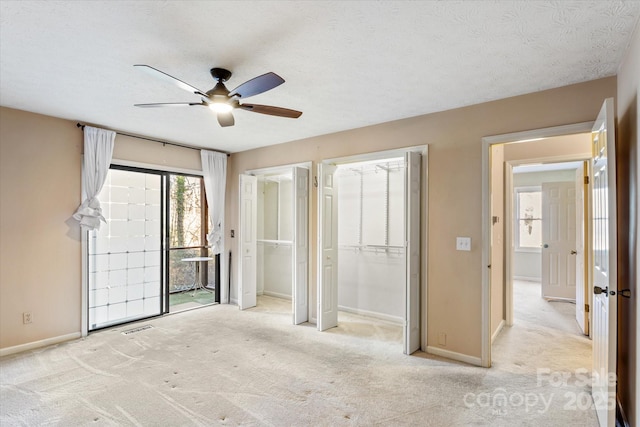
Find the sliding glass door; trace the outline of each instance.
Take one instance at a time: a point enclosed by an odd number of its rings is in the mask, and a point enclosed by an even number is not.
[[[88,312],[89,331],[167,313],[219,302],[219,296],[215,289],[217,280],[216,257],[210,257],[210,250],[206,245],[207,223],[207,210],[203,179],[197,176],[142,169],[112,166],[102,189],[98,196],[106,221],[99,230],[88,232]],[[192,261],[197,257],[213,258],[203,261]],[[195,289],[195,284],[202,284],[201,288]]]
[[[113,168],[108,171],[107,179],[98,197],[101,203],[103,214],[107,221],[102,224],[99,231],[90,231],[88,237],[89,331],[121,323],[161,314],[163,298],[162,287],[163,256],[162,249],[164,197],[162,192],[164,175],[150,171],[128,170]]]

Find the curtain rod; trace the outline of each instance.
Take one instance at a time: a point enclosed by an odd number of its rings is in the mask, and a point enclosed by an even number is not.
[[[180,144],[163,141],[150,138],[146,137],[138,136],[121,132],[116,131],[116,134],[129,137],[146,140],[163,144],[164,145],[171,145],[183,148],[195,150],[199,151],[203,149],[188,146]],[[84,130],[85,126],[79,123],[76,123],[76,126],[82,130]],[[223,153],[229,157],[231,155],[228,153]],[[208,150],[211,151],[218,152],[222,153],[222,152],[214,150]]]

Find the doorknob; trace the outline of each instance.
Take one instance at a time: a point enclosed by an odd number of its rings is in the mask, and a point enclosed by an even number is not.
[[[570,253],[572,255],[576,255],[577,253],[577,251],[573,250],[571,250]]]
[[[548,244],[544,244],[543,247],[543,248],[547,248],[550,246]]]
[[[594,294],[596,295],[600,294],[604,294],[605,297],[608,297],[608,287],[605,287],[604,289],[598,286],[594,286]]]

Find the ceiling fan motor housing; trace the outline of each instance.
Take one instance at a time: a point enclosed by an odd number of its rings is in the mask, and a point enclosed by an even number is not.
[[[210,73],[215,80],[221,82],[223,82],[228,81],[232,74],[233,73],[228,70],[223,68],[212,68],[211,70],[210,68]]]

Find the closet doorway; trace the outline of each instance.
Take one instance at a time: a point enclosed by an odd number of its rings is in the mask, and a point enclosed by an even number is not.
[[[392,321],[403,326],[403,352],[409,355],[419,349],[421,344],[420,264],[421,230],[421,175],[422,154],[426,155],[426,146],[414,149],[397,150],[326,161],[318,165],[318,299],[317,328],[321,331],[338,326],[338,311],[352,312]]]
[[[308,275],[308,247],[309,165],[293,165],[249,171],[240,175],[240,227],[239,231],[240,253],[238,264],[238,305],[242,310],[256,306],[258,294],[292,301],[293,324],[299,324],[309,320]]]

